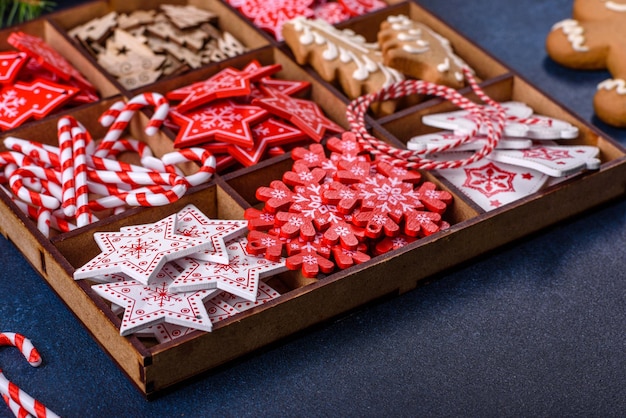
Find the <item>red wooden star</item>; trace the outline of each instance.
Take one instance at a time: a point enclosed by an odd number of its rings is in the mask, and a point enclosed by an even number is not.
[[[245,148],[240,146],[234,145],[229,146],[227,151],[231,155],[246,167],[251,166],[259,162],[265,153],[267,149],[273,146],[293,143],[304,139],[308,136],[303,132],[292,125],[284,123],[276,118],[270,117],[270,118],[252,127],[252,134],[254,142],[254,146],[250,148]]]
[[[192,146],[207,142],[215,139],[245,147],[254,147],[254,142],[250,125],[267,117],[268,112],[258,106],[250,105],[242,105],[230,100],[221,100],[182,114],[179,110],[171,110],[170,115],[173,121],[181,127],[176,138],[174,145],[179,148]]]
[[[264,88],[264,92],[268,93],[266,98],[256,98],[251,102],[260,106],[272,113],[287,120],[288,120],[308,134],[314,141],[320,142],[324,136],[326,130],[334,132],[342,132],[344,129],[327,118],[317,104],[309,100],[295,98],[270,88]]]

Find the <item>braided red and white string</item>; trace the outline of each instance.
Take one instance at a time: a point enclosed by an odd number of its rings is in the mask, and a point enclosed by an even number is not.
[[[346,116],[351,129],[360,145],[378,159],[385,160],[394,165],[415,169],[431,170],[461,167],[479,160],[489,154],[497,145],[502,135],[506,116],[504,111],[500,105],[486,95],[478,85],[469,69],[465,68],[464,74],[476,96],[486,104],[481,105],[470,100],[454,89],[446,86],[420,80],[405,80],[391,85],[377,92],[362,96],[352,101],[347,107]],[[429,153],[454,148],[466,142],[476,135],[481,127],[487,130],[487,136],[488,140],[484,146],[470,157],[457,160],[441,161],[425,158],[426,150],[410,150],[397,148],[375,137],[367,131],[365,118],[371,103],[399,98],[415,94],[440,97],[469,112],[471,118],[474,122],[474,128],[466,135],[462,137],[454,143],[436,150],[428,150]]]

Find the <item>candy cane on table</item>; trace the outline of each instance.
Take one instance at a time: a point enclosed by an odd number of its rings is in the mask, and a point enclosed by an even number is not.
[[[19,404],[9,397],[8,395],[2,394],[2,396],[5,402],[9,408],[14,414],[16,418],[31,418],[32,416],[30,413]]]
[[[196,161],[202,164],[198,172],[185,177],[186,180],[192,187],[207,182],[212,177],[216,170],[216,160],[212,153],[202,148],[187,148],[165,154],[160,158],[167,166],[189,161]]]
[[[131,119],[138,110],[146,106],[154,106],[155,110],[145,129],[146,135],[154,135],[166,119],[169,112],[169,103],[163,95],[155,92],[146,92],[130,99],[122,108],[118,101],[100,119],[102,126],[111,126],[105,136],[96,148],[94,155],[101,157],[106,157],[113,143],[119,139],[128,126]]]
[[[392,164],[412,168],[429,170],[460,167],[471,163],[484,157],[494,149],[501,137],[504,126],[505,112],[499,104],[488,97],[479,87],[469,70],[465,68],[464,73],[472,89],[481,100],[495,109],[495,124],[485,111],[485,107],[471,101],[452,88],[419,80],[406,80],[391,85],[377,92],[362,96],[352,101],[348,106],[346,112],[346,117],[356,138],[363,147],[378,158],[389,160]],[[398,149],[370,135],[365,125],[365,116],[369,107],[374,102],[398,98],[412,94],[422,94],[441,97],[469,112],[475,124],[474,129],[467,135],[454,142],[457,146],[467,141],[476,135],[481,125],[486,125],[488,141],[483,147],[470,157],[464,159],[448,161],[438,161],[421,157],[427,150],[414,151]]]
[[[8,396],[14,402],[29,413],[37,417],[57,417],[59,416],[19,388],[19,387],[8,380],[0,369],[0,393]],[[40,365],[42,360],[40,355],[30,340],[20,334],[8,332],[0,333],[0,345],[8,345],[17,347],[32,367],[36,367]]]

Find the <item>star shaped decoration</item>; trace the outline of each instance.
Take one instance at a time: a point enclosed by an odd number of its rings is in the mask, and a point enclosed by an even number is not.
[[[172,91],[166,94],[166,97],[171,100],[182,100],[176,107],[177,111],[182,113],[210,102],[219,99],[243,96],[250,94],[250,78],[243,72],[229,66],[206,80],[189,85]]]
[[[244,236],[229,242],[227,248],[229,255],[229,264],[220,264],[207,261],[202,261],[186,257],[175,262],[184,270],[169,287],[170,292],[181,292],[205,289],[219,289],[251,301],[256,300],[260,279],[283,272],[287,270],[284,261],[272,261],[252,255],[247,250],[247,240]]]
[[[293,97],[271,88],[261,87],[267,96],[263,98],[257,98],[253,99],[252,103],[257,105],[280,117],[289,121],[308,134],[310,138],[317,142],[321,141],[327,130],[338,133],[345,131],[342,127],[333,122],[325,116],[319,106],[313,101]]]
[[[254,147],[254,141],[250,125],[266,118],[269,113],[259,106],[239,104],[234,101],[226,99],[211,103],[188,112],[182,113],[178,110],[170,110],[170,118],[181,127],[173,144],[179,148],[195,146],[215,139],[244,147]]]
[[[184,236],[204,239],[210,242],[210,247],[206,249],[189,255],[189,256],[198,260],[210,261],[216,263],[225,264],[229,264],[229,254],[227,250],[226,242],[246,233],[247,231],[247,221],[243,220],[232,220],[210,219],[193,205],[187,205],[178,213],[176,233]]]
[[[197,238],[176,234],[176,220],[177,214],[173,214],[153,224],[144,225],[133,230],[126,230],[118,232],[96,232],[93,237],[102,252],[81,267],[76,269],[73,276],[75,280],[90,278],[94,276],[115,273],[124,273],[142,284],[147,285],[159,272],[164,264],[169,260],[185,256],[209,248],[210,242],[203,238]]]
[[[250,148],[246,148],[236,145],[232,145],[228,147],[228,152],[243,165],[247,167],[251,166],[259,162],[268,149],[274,146],[288,144],[303,140],[308,137],[305,133],[291,125],[282,122],[276,118],[271,117],[266,120],[255,125],[252,129],[252,133],[254,141],[254,146]]]
[[[154,282],[150,284],[146,284],[133,280],[95,285],[91,288],[103,298],[124,309],[124,313],[120,327],[120,335],[126,336],[144,328],[162,323],[167,323],[207,331],[212,331],[212,323],[203,301],[216,296],[217,290],[202,290],[178,293],[173,293],[168,289],[178,272],[176,268],[170,264],[166,264],[156,275]]]

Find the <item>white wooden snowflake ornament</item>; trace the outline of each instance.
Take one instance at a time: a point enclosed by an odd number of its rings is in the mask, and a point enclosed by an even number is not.
[[[120,327],[120,335],[125,336],[150,326],[166,323],[207,331],[212,331],[212,322],[204,302],[217,294],[218,290],[204,290],[176,293],[172,293],[168,289],[178,272],[175,267],[167,263],[157,274],[152,284],[144,284],[134,280],[96,285],[91,288],[103,298],[124,309],[124,313]]]
[[[211,242],[205,239],[176,234],[176,222],[177,214],[173,214],[153,224],[145,225],[133,230],[126,229],[120,232],[98,232],[94,234],[94,238],[102,252],[83,266],[74,271],[74,280],[89,278],[109,273],[124,273],[146,286],[157,274],[165,263],[169,260],[182,257],[209,248]]]

